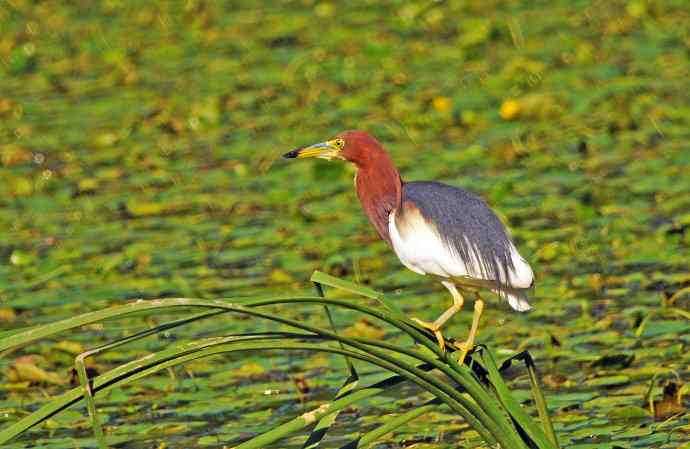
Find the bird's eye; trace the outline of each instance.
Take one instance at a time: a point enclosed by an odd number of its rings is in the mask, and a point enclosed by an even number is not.
[[[339,138],[335,140],[335,145],[340,149],[342,149],[343,148],[345,143],[343,139]]]

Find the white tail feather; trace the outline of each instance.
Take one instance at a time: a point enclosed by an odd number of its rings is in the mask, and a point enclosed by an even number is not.
[[[531,310],[532,308],[528,302],[526,293],[522,290],[512,289],[508,289],[510,290],[500,292],[499,296],[507,300],[510,306],[515,310],[521,312],[525,312]]]

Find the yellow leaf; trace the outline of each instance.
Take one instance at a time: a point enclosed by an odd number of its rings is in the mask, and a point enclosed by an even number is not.
[[[0,159],[5,167],[8,167],[20,164],[29,163],[32,159],[32,154],[29,150],[19,147],[12,145],[5,145],[0,152]]]
[[[233,376],[244,377],[257,377],[263,375],[266,371],[262,366],[256,363],[252,362],[248,362],[243,365],[237,369],[233,371]]]
[[[16,105],[14,101],[8,98],[0,98],[0,116],[5,116],[10,114],[14,109]]]
[[[7,375],[8,380],[11,382],[18,382],[27,381],[33,383],[40,383],[61,384],[65,382],[57,373],[49,372],[35,365],[32,360],[22,361],[18,360],[15,365],[9,368]]]
[[[543,246],[538,252],[538,257],[539,255],[540,260],[549,261],[554,259],[558,256],[559,252],[559,243],[553,242]]]
[[[27,196],[32,194],[34,190],[34,185],[30,178],[22,177],[17,177],[14,181],[13,189],[12,190],[14,195],[19,196]]]
[[[15,321],[16,317],[16,315],[15,311],[11,308],[0,308],[0,322],[10,323]]]
[[[271,272],[270,276],[270,280],[273,282],[278,283],[288,283],[293,282],[294,279],[293,279],[291,275],[283,270],[277,269],[276,269]]]
[[[133,215],[139,217],[154,216],[162,214],[165,211],[162,205],[158,203],[148,202],[128,202],[127,206],[127,210]]]
[[[89,193],[93,192],[97,189],[99,184],[97,179],[93,178],[86,178],[80,180],[78,184],[78,188],[79,192],[84,193]]]
[[[84,352],[84,348],[79,342],[67,341],[66,340],[57,343],[53,348],[57,350],[66,352],[70,354],[77,355]]]
[[[435,97],[432,102],[433,106],[437,111],[442,112],[448,112],[452,107],[452,102],[449,98],[442,96],[438,96],[440,97]]]
[[[386,335],[386,331],[379,327],[374,325],[366,319],[360,319],[353,324],[353,325],[344,330],[344,335],[352,337],[360,337],[372,339],[379,339]]]
[[[7,391],[22,391],[31,388],[31,383],[27,381],[11,383],[0,384],[1,388]]]
[[[520,105],[518,101],[510,99],[512,100],[505,100],[501,105],[499,113],[502,119],[507,120],[512,120],[516,119],[519,115],[520,111]]]

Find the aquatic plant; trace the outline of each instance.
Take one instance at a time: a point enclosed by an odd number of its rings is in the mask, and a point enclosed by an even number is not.
[[[7,351],[78,327],[143,313],[155,313],[165,309],[205,310],[189,317],[167,322],[82,353],[74,359],[80,384],[0,432],[0,443],[4,444],[21,433],[80,402],[85,401],[96,440],[101,448],[108,448],[108,442],[98,412],[97,395],[116,387],[127,385],[151,374],[198,359],[225,353],[262,351],[268,358],[273,351],[305,351],[338,354],[347,360],[349,376],[332,400],[289,421],[281,424],[236,446],[242,449],[262,448],[289,435],[313,427],[305,439],[304,448],[317,447],[340,411],[383,393],[403,382],[415,384],[432,398],[392,418],[381,417],[377,427],[347,444],[342,448],[363,447],[433,408],[445,406],[461,417],[491,446],[515,449],[557,449],[558,445],[532,360],[526,352],[505,362],[503,367],[520,358],[525,360],[541,425],[525,411],[509,390],[491,353],[484,347],[477,347],[461,366],[455,358],[453,345],[445,352],[439,348],[433,336],[403,315],[378,292],[316,271],[312,277],[319,295],[311,297],[253,298],[214,300],[179,298],[136,301],[21,330],[0,341],[0,351]],[[235,313],[273,322],[279,331],[260,333],[244,333],[206,337],[176,344],[116,367],[100,375],[90,377],[85,360],[131,342],[222,313]],[[337,331],[330,310],[348,309],[396,328],[407,335],[413,344],[402,345],[365,337],[343,335]],[[261,307],[278,304],[324,306],[332,329],[325,329],[276,314],[264,312]],[[389,373],[390,377],[371,385],[361,385],[353,360],[364,362]],[[355,299],[329,299],[322,293],[324,284],[379,301],[381,307],[376,308],[365,305]]]

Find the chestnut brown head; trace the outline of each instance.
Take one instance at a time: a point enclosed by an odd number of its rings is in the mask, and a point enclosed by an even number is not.
[[[365,131],[359,130],[350,130],[339,133],[335,138],[323,142],[308,146],[295,149],[285,154],[284,158],[318,158],[330,160],[345,160],[353,163],[361,168],[366,167],[372,164],[381,157],[388,158],[382,146],[375,138]]]
[[[305,147],[295,149],[285,154],[285,158],[320,158],[330,160],[336,159],[349,161],[357,166],[357,173],[355,177],[355,188],[365,213],[381,237],[388,243],[392,244],[388,227],[390,213],[401,205],[402,183],[400,176],[391,159],[377,140],[365,131],[357,130],[351,130],[340,133],[333,139]]]

